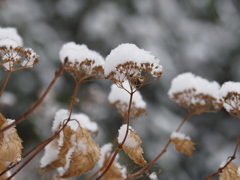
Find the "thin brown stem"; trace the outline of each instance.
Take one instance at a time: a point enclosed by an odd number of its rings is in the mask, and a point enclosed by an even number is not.
[[[117,149],[115,151],[109,162],[107,167],[106,168],[102,173],[96,180],[100,180],[108,171],[113,163],[118,153],[122,147],[126,140],[129,132],[130,116],[131,110],[131,106],[133,98],[133,95],[134,93],[131,89],[130,97],[128,109],[127,124],[127,126],[125,136],[123,140],[119,145]]]
[[[0,98],[5,89],[8,81],[12,72],[13,71],[9,71],[8,70],[7,75],[3,84],[2,88],[0,92]]]
[[[238,135],[238,136],[235,147],[234,151],[232,156],[229,157],[225,165],[219,168],[216,172],[204,179],[204,180],[208,180],[212,178],[221,173],[222,173],[223,170],[235,159],[236,159],[236,155],[237,151],[240,141],[240,135]]]
[[[81,79],[77,81],[75,86],[73,94],[72,94],[70,103],[69,108],[69,119],[70,119],[73,109],[74,105],[76,101],[76,96],[82,82],[83,82]]]
[[[36,101],[34,105],[27,110],[21,117],[17,119],[12,123],[0,130],[0,134],[1,133],[12,127],[21,122],[30,114],[40,105],[52,87],[56,81],[61,75],[64,68],[64,63],[59,70],[55,72],[55,76],[54,78],[47,88],[43,94],[38,100],[39,101]]]
[[[21,166],[14,171],[15,172],[11,174],[11,176],[10,176],[5,180],[11,180],[12,177],[13,177],[23,168],[38,154],[45,146],[51,142],[54,138],[50,138],[46,141],[44,142],[46,143],[42,143],[41,146],[39,146],[35,152],[24,162]]]
[[[171,144],[171,140],[169,139],[168,141],[161,152],[153,159],[142,168],[138,171],[135,173],[128,176],[128,179],[134,178],[136,177],[140,174],[144,172],[153,164],[166,152],[167,152],[167,149],[170,144]],[[189,112],[185,118],[183,120],[176,130],[176,132],[178,132],[186,121],[189,119],[192,114],[192,113]]]

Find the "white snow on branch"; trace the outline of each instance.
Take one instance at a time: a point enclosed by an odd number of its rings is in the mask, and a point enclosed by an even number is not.
[[[173,94],[187,90],[191,89],[195,89],[196,90],[195,94],[203,94],[211,96],[215,98],[215,99],[219,99],[219,95],[218,91],[220,87],[220,85],[216,82],[215,81],[211,82],[201,77],[195,75],[189,72],[185,73],[183,73],[179,75],[172,80],[170,90],[169,88],[168,95],[171,97],[169,98],[173,98]]]
[[[110,93],[109,94],[108,99],[110,103],[114,103],[118,101],[120,101],[120,103],[129,104],[130,95],[127,91],[131,92],[129,83],[130,82],[126,81],[122,83],[122,84],[125,89],[119,88],[116,84],[112,84]],[[143,101],[142,97],[139,91],[136,91],[133,95],[132,103],[133,102],[135,106],[135,107],[140,108],[146,108],[146,104],[145,101]]]
[[[240,109],[239,105],[240,105],[239,99],[240,97],[240,84],[239,82],[235,82],[230,81],[226,82],[221,86],[221,87],[219,91],[220,97],[222,99],[224,108],[229,112],[234,109],[239,111]],[[226,96],[231,95],[228,97]],[[226,100],[223,99],[226,98]]]
[[[8,27],[4,28],[0,27],[0,46],[5,46],[10,47],[10,46],[14,47],[21,46],[23,45],[23,41],[21,37],[18,33],[16,29],[17,28]]]
[[[110,72],[115,72],[117,66],[123,64],[127,62],[133,62],[137,63],[137,65],[141,67],[141,63],[149,63],[159,67],[158,68],[154,70],[157,72],[158,71],[162,72],[162,67],[163,66],[159,65],[159,59],[158,59],[149,52],[145,50],[138,48],[135,44],[125,43],[126,44],[121,44],[110,52],[110,53],[106,58],[105,71],[104,69],[105,75],[106,76],[108,76]]]
[[[71,116],[71,120],[69,121],[67,125],[70,126],[75,132],[79,125],[81,126],[81,127],[93,132],[97,131],[98,129],[98,127],[96,123],[95,122],[91,122],[90,118],[86,115],[82,113],[80,113],[74,114],[74,112]],[[62,125],[67,121],[69,114],[68,110],[64,109],[60,109],[60,110],[56,112],[53,123],[52,130],[54,132],[58,130],[60,126],[61,125]]]
[[[93,60],[95,61],[94,66],[102,65],[103,67],[104,63],[104,60],[102,56],[97,52],[89,49],[88,48],[85,44],[80,45],[73,42],[69,42],[65,44],[64,44],[61,49],[59,53],[60,59],[63,64],[66,57],[68,57],[69,62],[76,63],[76,62],[80,63],[86,60]]]
[[[128,133],[127,137],[124,143],[124,145],[129,147],[134,148],[139,144],[134,138],[130,136],[131,131],[135,131],[134,130],[131,126],[129,126]],[[122,143],[126,134],[127,130],[127,124],[124,124],[124,126],[123,124],[119,130],[118,141],[118,143]]]
[[[190,137],[185,135],[186,134],[184,134],[180,132],[174,132],[176,131],[172,132],[171,136],[169,137],[173,138],[177,138],[182,140],[186,139],[190,140]]]

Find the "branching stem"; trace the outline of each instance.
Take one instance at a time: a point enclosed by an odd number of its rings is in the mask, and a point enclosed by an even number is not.
[[[129,132],[130,119],[131,107],[132,102],[133,98],[133,97],[134,92],[132,88],[130,93],[129,91],[130,96],[128,109],[127,122],[127,126],[125,136],[123,140],[119,145],[117,149],[116,149],[109,162],[107,167],[106,168],[102,173],[96,180],[100,180],[108,171],[113,163],[118,153],[122,148],[122,147],[126,140]]]
[[[7,75],[3,84],[2,88],[0,92],[0,98],[5,89],[8,81],[12,72],[13,71],[9,71],[8,70]]]
[[[153,159],[142,168],[140,170],[133,174],[129,175],[127,179],[135,178],[136,177],[140,174],[144,172],[153,164],[166,152],[167,152],[167,149],[170,144],[171,144],[171,140],[169,139],[162,151]],[[183,120],[176,130],[176,132],[178,132],[186,121],[189,119],[192,114],[190,111],[185,118]]]
[[[38,100],[39,101],[36,101],[34,105],[27,110],[21,117],[17,119],[12,123],[0,130],[0,134],[1,133],[12,127],[21,122],[30,114],[40,105],[46,96],[49,92],[52,87],[56,81],[61,75],[62,71],[63,71],[64,67],[65,64],[63,64],[59,70],[55,72],[55,76],[51,83],[50,83],[48,87],[43,94]]]
[[[236,155],[239,143],[240,143],[240,135],[238,135],[238,136],[235,147],[233,154],[233,155],[228,158],[227,162],[224,166],[219,168],[216,172],[204,179],[204,180],[208,180],[212,178],[221,173],[222,173],[223,170],[235,159],[236,159]]]

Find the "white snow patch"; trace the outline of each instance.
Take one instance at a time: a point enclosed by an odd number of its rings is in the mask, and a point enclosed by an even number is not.
[[[190,140],[190,137],[185,135],[185,134],[178,132],[172,132],[171,137],[172,138],[177,138],[182,140],[186,139]]]
[[[130,126],[129,125],[128,133],[127,137],[124,143],[124,145],[125,145],[131,148],[134,148],[139,144],[134,138],[130,136],[131,131],[134,131],[132,127]],[[123,124],[119,130],[118,141],[118,143],[122,143],[122,141],[123,141],[127,131],[127,124],[124,124],[124,126]]]
[[[168,95],[171,97],[169,98],[173,98],[173,94],[175,93],[182,92],[186,90],[193,89],[193,87],[196,91],[195,94],[203,94],[211,96],[217,99],[219,99],[219,93],[218,93],[220,86],[217,82],[213,81],[214,82],[209,82],[209,81],[201,77],[195,75],[190,72],[186,72],[179,75],[172,80],[170,90],[169,88]]]
[[[40,167],[44,167],[48,165],[49,164],[50,164],[54,161],[58,159],[59,150],[57,146],[54,143],[56,142],[52,141],[46,146],[45,147],[45,151],[43,156],[40,161]]]
[[[141,66],[141,63],[149,63],[159,67],[154,71],[162,71],[162,66],[158,64],[160,60],[156,58],[149,52],[139,48],[134,44],[126,43],[125,44],[121,44],[110,52],[110,54],[106,57],[105,72],[105,76],[108,76],[110,72],[115,72],[117,66],[123,64],[127,62],[136,62],[138,66]]]
[[[122,83],[122,84],[125,89],[120,88],[115,84],[114,83],[111,87],[111,90],[109,94],[108,99],[110,103],[115,103],[116,101],[120,101],[120,103],[129,104],[130,96],[130,95],[127,91],[131,92],[129,83],[130,82],[126,81]],[[143,101],[142,97],[139,91],[137,91],[133,94],[133,98],[132,101],[136,107],[141,108],[146,108],[146,104],[145,101]]]
[[[0,27],[0,46],[5,46],[10,47],[10,46],[14,47],[21,46],[23,45],[23,41],[21,37],[18,33],[16,28],[10,27],[8,27],[4,28]]]
[[[61,49],[59,53],[60,59],[63,64],[66,57],[68,57],[69,62],[75,63],[76,62],[80,63],[86,60],[93,60],[95,61],[94,66],[102,65],[103,67],[104,63],[104,60],[102,56],[97,52],[89,49],[88,48],[85,44],[80,45],[73,42],[69,42],[65,44],[64,44]]]

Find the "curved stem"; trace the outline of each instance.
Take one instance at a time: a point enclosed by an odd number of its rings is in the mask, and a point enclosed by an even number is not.
[[[153,159],[147,164],[145,166],[135,173],[128,176],[129,179],[130,177],[130,179],[135,177],[144,172],[153,164],[166,152],[167,152],[167,149],[170,144],[171,144],[171,140],[169,139],[168,141],[161,152]],[[192,114],[192,113],[189,112],[185,118],[183,120],[176,130],[176,132],[178,132],[186,121],[189,119]]]
[[[0,98],[5,89],[8,81],[12,72],[13,71],[8,71],[7,75],[5,79],[4,83],[0,92]]]
[[[34,105],[27,110],[21,117],[17,119],[12,123],[0,130],[0,134],[1,133],[12,127],[21,122],[30,114],[40,105],[52,87],[56,81],[61,75],[62,72],[64,68],[64,63],[61,68],[57,71],[55,72],[55,76],[51,83],[50,83],[48,87],[43,94]]]
[[[76,96],[82,82],[81,78],[80,80],[78,80],[74,89],[73,96],[72,94],[71,99],[69,107],[69,120],[70,118],[72,113],[76,98]]]
[[[238,135],[238,139],[237,139],[234,151],[232,156],[229,157],[225,165],[224,166],[219,168],[218,171],[217,171],[211,175],[204,179],[204,180],[208,180],[214,177],[222,172],[235,158],[236,160],[236,155],[239,143],[240,143],[240,135]]]
[[[130,94],[129,92],[130,96],[130,97],[128,109],[127,114],[128,112],[127,117],[127,126],[125,136],[122,142],[120,143],[118,147],[115,151],[109,162],[107,167],[106,168],[103,172],[96,180],[100,180],[108,171],[113,163],[118,153],[122,147],[127,138],[129,131],[130,118],[131,108],[132,101],[134,92],[132,91]]]

